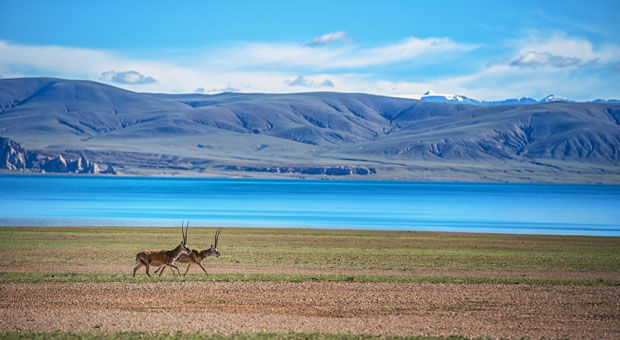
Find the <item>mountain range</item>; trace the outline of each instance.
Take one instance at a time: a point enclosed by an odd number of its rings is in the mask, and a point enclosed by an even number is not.
[[[620,104],[613,102],[578,103],[565,101],[529,102],[523,99],[499,104],[483,104],[440,102],[428,98],[419,100],[354,93],[323,92],[280,94],[225,93],[213,95],[136,93],[96,82],[47,78],[21,78],[17,79],[0,79],[0,137],[4,137],[0,150],[0,167],[9,172],[73,172],[96,173],[106,168],[107,173],[134,175],[339,178],[450,181],[475,181],[620,183]],[[83,167],[67,166],[79,160]]]
[[[425,91],[418,99],[424,101],[461,104],[482,105],[495,105],[530,104],[556,102],[576,102],[567,98],[551,94],[539,100],[530,97],[514,98],[506,99],[498,101],[482,101],[461,95],[439,94],[432,91]],[[596,99],[587,103],[620,103],[620,100],[612,99]]]

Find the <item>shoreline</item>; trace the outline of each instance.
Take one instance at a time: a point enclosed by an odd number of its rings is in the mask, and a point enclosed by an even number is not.
[[[306,176],[280,175],[253,175],[243,174],[235,175],[216,173],[202,173],[198,172],[182,173],[123,173],[113,174],[61,173],[17,172],[0,169],[0,176],[49,177],[113,178],[158,179],[227,180],[240,180],[307,181],[352,182],[373,182],[420,183],[444,183],[467,184],[520,184],[543,185],[599,185],[620,186],[620,176],[611,176],[619,178],[606,181],[599,178],[594,178],[590,180],[576,180],[572,181],[550,180],[513,179],[499,180],[478,178],[478,180],[462,179],[456,177],[446,180],[443,176],[435,179],[425,177],[391,176]]]
[[[479,236],[485,235],[494,236],[530,236],[553,237],[572,237],[595,238],[620,238],[620,233],[616,235],[592,234],[546,233],[542,232],[538,233],[516,232],[492,232],[470,231],[448,230],[435,230],[431,228],[423,229],[393,229],[385,228],[381,229],[369,227],[370,228],[362,228],[354,227],[348,228],[342,227],[310,226],[306,227],[300,226],[278,226],[272,225],[268,226],[254,225],[256,226],[244,225],[226,225],[213,223],[192,226],[195,228],[214,228],[222,226],[226,228],[249,229],[300,230],[334,231],[369,232],[391,232],[436,233],[461,235],[459,234]],[[77,229],[86,228],[104,229],[125,228],[135,228],[139,229],[154,228],[163,228],[177,229],[172,224],[166,225],[119,225],[112,224],[90,225],[81,224],[77,222],[74,224],[60,224],[56,225],[42,224],[31,225],[19,224],[10,225],[1,223],[4,218],[0,218],[0,228],[73,228]],[[609,232],[617,232],[615,229]]]

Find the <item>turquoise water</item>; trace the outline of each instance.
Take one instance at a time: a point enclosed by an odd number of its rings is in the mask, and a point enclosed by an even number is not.
[[[20,225],[165,226],[179,226],[182,220],[191,220],[193,225],[296,227],[452,231],[473,232],[620,236],[620,186],[604,185],[510,184],[349,181],[164,178],[52,176],[6,176],[0,176],[0,225],[11,226]]]

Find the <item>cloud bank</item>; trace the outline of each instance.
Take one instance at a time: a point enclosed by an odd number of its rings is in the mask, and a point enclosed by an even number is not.
[[[314,47],[301,45],[293,43],[247,43],[235,48],[217,51],[210,56],[207,62],[223,68],[262,68],[270,66],[281,68],[306,68],[314,70],[322,70],[355,69],[385,65],[421,58],[441,55],[462,53],[476,49],[479,45],[473,45],[458,43],[448,38],[424,38],[408,37],[399,42],[371,48],[362,48],[350,45],[344,46],[326,46]]]
[[[536,67],[543,66],[564,67],[579,66],[583,65],[583,61],[581,59],[573,57],[566,57],[554,55],[547,52],[536,52],[530,51],[514,60],[510,64],[511,66],[526,67]]]
[[[294,79],[285,81],[290,87],[297,86],[315,88],[327,87],[332,88],[334,87],[334,83],[328,79],[324,79],[323,81],[317,83],[317,82],[308,79],[301,75]]]
[[[111,71],[106,71],[101,74],[101,79],[104,80],[114,82],[114,83],[127,85],[129,84],[133,85],[146,84],[151,84],[157,82],[154,78],[149,76],[145,76],[136,71],[125,71],[121,72]]]
[[[517,43],[519,46],[518,56],[510,62],[510,66],[521,67],[553,67],[558,68],[594,66],[600,62],[606,62],[610,53],[603,48],[597,51],[595,51],[591,42],[583,39],[568,37],[562,34],[558,33],[546,37],[539,33],[534,36],[523,40]]]
[[[178,93],[269,92],[325,91],[360,92],[392,96],[414,97],[430,89],[443,93],[459,94],[485,100],[490,100],[527,96],[541,98],[550,93],[581,100],[599,97],[620,98],[620,91],[617,86],[620,67],[620,47],[612,44],[596,44],[585,39],[556,32],[547,34],[540,32],[509,41],[501,54],[495,56],[494,61],[471,58],[485,45],[459,42],[445,37],[407,37],[400,40],[371,46],[352,43],[332,44],[347,38],[343,30],[325,34],[313,39],[313,46],[290,42],[246,42],[200,51],[189,51],[180,59],[165,57],[147,59],[128,56],[115,51],[59,46],[20,45],[0,40],[0,72],[4,77],[47,76],[102,81],[134,91]],[[438,69],[455,69],[451,63],[462,64],[461,57],[473,61],[471,66],[435,76],[429,71],[423,76],[409,76],[407,70],[422,70],[427,67]],[[398,67],[398,73],[388,73],[393,67]]]

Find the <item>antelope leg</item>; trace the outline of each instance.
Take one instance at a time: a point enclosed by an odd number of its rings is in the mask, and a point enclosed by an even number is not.
[[[202,265],[201,263],[198,263],[200,267],[204,272],[206,274],[208,274],[205,269]]]
[[[191,263],[189,263],[185,272],[183,275],[184,277],[186,275],[189,270],[189,269],[191,265]]]
[[[135,277],[135,274],[138,269],[142,266],[142,263],[140,263],[134,268],[133,273],[133,277]]]
[[[180,274],[181,276],[180,271],[177,266],[176,266],[172,264],[169,265],[169,266],[174,269],[176,269],[179,274],[179,276]]]

